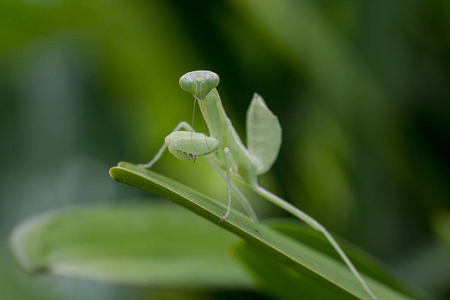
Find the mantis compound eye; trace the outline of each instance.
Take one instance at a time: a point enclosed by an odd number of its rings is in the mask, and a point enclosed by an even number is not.
[[[187,74],[180,78],[179,83],[181,88],[186,91],[190,91],[191,87],[191,83],[192,83],[190,79],[186,76]]]
[[[209,72],[207,80],[208,84],[211,88],[212,89],[216,87],[219,83],[220,79],[218,75],[212,72]]]
[[[209,71],[195,71],[184,74],[180,79],[179,82],[181,88],[186,91],[192,94],[195,98],[200,100],[204,100],[212,89],[213,89],[218,85],[220,80],[218,75],[213,72]]]

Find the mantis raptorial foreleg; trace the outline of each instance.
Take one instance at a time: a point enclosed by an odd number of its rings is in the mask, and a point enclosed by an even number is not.
[[[244,146],[226,114],[222,106],[216,87],[219,82],[219,78],[215,73],[208,71],[197,71],[188,73],[181,77],[180,82],[181,88],[191,93],[198,102],[204,120],[209,130],[209,136],[194,132],[193,128],[185,122],[181,122],[170,135],[166,137],[164,144],[153,159],[149,163],[141,166],[147,168],[152,166],[161,156],[166,148],[176,157],[183,160],[194,160],[204,155],[227,183],[227,210],[219,222],[223,221],[229,216],[232,190],[243,202],[251,217],[254,214],[246,200],[231,183],[232,176],[249,185],[254,191],[273,203],[291,213],[310,226],[323,234],[337,252],[371,298],[377,299],[346,255],[328,231],[314,219],[288,202],[259,186],[257,177],[269,170],[277,157],[281,142],[281,128],[277,118],[267,107],[264,101],[259,95],[255,94],[247,113],[247,137],[248,149]],[[188,131],[177,131],[182,128]],[[222,173],[222,169],[226,172],[226,176]]]
[[[251,207],[248,200],[246,198],[234,185],[231,181],[230,172],[227,172],[227,176],[224,175],[221,169],[217,164],[211,157],[207,156],[208,162],[227,184],[228,195],[227,200],[227,211],[220,221],[220,222],[224,220],[229,215],[231,207],[231,191],[240,201],[249,216],[253,221],[257,221],[257,216]],[[139,167],[146,168],[151,168],[162,156],[167,148],[166,142],[160,148],[154,157],[151,161],[145,164],[138,164]],[[178,132],[181,128],[188,132],[195,132],[191,125],[183,120],[174,128],[172,132]]]
[[[163,144],[154,157],[151,161],[145,164],[140,164],[137,166],[144,168],[151,168],[162,156],[167,147],[166,143],[163,143]],[[193,129],[187,122],[183,121],[182,121],[176,126],[172,132],[175,132],[181,129],[183,129],[187,131],[194,131]]]

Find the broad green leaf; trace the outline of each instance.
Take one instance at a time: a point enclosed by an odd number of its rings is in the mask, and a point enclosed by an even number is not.
[[[111,169],[110,174],[116,181],[157,194],[185,207],[218,225],[236,234],[255,247],[264,251],[273,257],[294,270],[309,278],[314,278],[322,281],[347,295],[349,299],[356,298],[369,299],[366,293],[347,268],[341,262],[337,261],[318,251],[288,237],[260,223],[253,222],[248,218],[237,212],[233,211],[225,221],[218,223],[226,210],[224,206],[181,184],[154,172],[140,168],[130,163],[123,162]],[[363,275],[374,293],[381,299],[411,299],[410,297],[375,280]],[[266,263],[261,260],[261,264]]]
[[[280,261],[263,250],[248,243],[240,243],[235,249],[236,255],[240,258],[242,263],[247,267],[261,284],[263,290],[274,296],[277,299],[289,300],[306,299],[312,300],[317,299],[317,300],[330,299],[336,300],[343,299],[356,299],[345,292],[345,291],[312,276],[307,276],[302,273],[295,270],[287,264],[280,263]]]
[[[193,214],[168,203],[144,204],[128,203],[127,205],[85,206],[57,211],[33,218],[19,225],[12,234],[10,241],[11,250],[19,266],[28,273],[34,274],[47,272],[128,285],[168,289],[231,288],[251,288],[251,279],[231,255],[230,247],[239,238],[210,224]]]
[[[364,273],[384,284],[394,289],[407,293],[411,288],[405,283],[401,282],[382,264],[369,254],[343,240],[336,236],[336,239],[347,255],[351,258],[352,262],[359,271]],[[310,228],[296,221],[278,219],[270,221],[269,225],[276,230],[283,233],[304,244],[324,254],[337,260],[340,260],[340,257],[335,250],[321,233]]]
[[[410,286],[405,282],[400,281],[386,266],[379,262],[372,256],[344,240],[337,237],[336,239],[355,266],[359,271],[366,274],[391,288],[406,294],[414,291],[414,294],[421,295],[421,299],[431,299],[428,295],[414,287]],[[247,259],[248,255],[261,256],[257,249],[241,244],[235,249],[241,259],[254,274],[258,271],[258,276],[273,293],[279,296],[283,299],[292,299],[285,296],[287,288],[281,289],[277,286],[272,286],[274,280],[272,277],[276,276],[278,281],[282,280],[284,284],[293,280],[292,278],[301,278],[302,283],[297,285],[296,288],[302,287],[305,290],[311,290],[315,286],[320,285],[317,280],[315,281],[303,276],[297,272],[290,272],[281,267],[277,263],[272,269],[268,267],[269,272],[265,273],[262,267],[254,263],[257,259]],[[341,259],[335,250],[321,233],[296,220],[288,219],[273,219],[264,223],[274,229],[324,254],[337,260]],[[315,292],[314,297],[311,295],[304,298],[311,299],[327,299],[327,292],[324,290],[319,293]],[[335,289],[329,289],[332,293],[331,299],[339,299]],[[279,272],[274,272],[276,268],[280,268]]]

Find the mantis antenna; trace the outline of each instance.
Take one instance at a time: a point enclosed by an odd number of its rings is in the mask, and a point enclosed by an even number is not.
[[[258,176],[268,171],[276,160],[281,144],[281,128],[277,117],[269,110],[262,97],[255,93],[247,113],[247,147],[244,146],[224,110],[216,88],[220,80],[218,75],[210,71],[196,71],[187,73],[180,78],[179,84],[182,89],[192,94],[199,103],[204,120],[209,130],[209,136],[202,133],[195,132],[191,126],[185,122],[179,123],[172,133],[165,138],[165,142],[152,160],[147,164],[139,166],[149,169],[162,155],[166,149],[180,160],[195,160],[199,157],[205,156],[208,161],[227,183],[227,209],[224,215],[220,218],[219,222],[226,220],[230,213],[232,192],[240,199],[251,218],[256,221],[256,216],[247,201],[231,182],[231,177],[235,178],[248,185],[257,193],[271,202],[292,214],[325,236],[369,296],[373,299],[377,299],[350,260],[329,232],[313,218],[281,198],[259,186],[258,181]],[[182,128],[186,131],[178,131]]]

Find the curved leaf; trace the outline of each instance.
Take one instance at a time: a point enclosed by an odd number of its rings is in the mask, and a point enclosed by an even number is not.
[[[314,290],[314,286],[320,285],[320,282],[312,280],[297,273],[293,273],[283,269],[279,264],[273,263],[274,265],[270,272],[265,273],[261,266],[254,263],[257,259],[255,257],[263,255],[253,248],[242,244],[235,248],[238,255],[242,261],[245,257],[245,265],[252,270],[253,274],[259,270],[258,276],[273,293],[283,299],[290,299],[285,293],[288,288],[281,289],[278,287],[272,287],[272,277],[276,276],[278,281],[283,281],[284,286],[286,282],[290,282],[295,278],[301,278],[302,283],[296,284],[295,289],[303,288],[303,293],[309,292],[314,292],[314,297],[312,294],[307,297],[303,294],[308,299],[339,299],[336,289],[327,289],[331,294],[324,290],[318,292]],[[336,239],[344,251],[358,270],[389,287],[395,290],[400,291],[406,294],[414,292],[415,295],[421,295],[420,299],[432,299],[418,288],[398,279],[386,266],[378,261],[373,257],[359,248],[338,237]],[[293,219],[273,219],[263,222],[272,228],[326,255],[340,261],[340,257],[335,250],[321,233],[312,229],[308,226]],[[254,258],[248,259],[248,255],[253,255]],[[274,272],[274,269],[280,269],[279,272]]]
[[[135,286],[149,286],[160,289],[239,288],[250,288],[252,281],[235,260],[229,251],[232,244],[238,239],[231,234],[212,226],[205,226],[206,221],[188,212],[173,205],[151,204],[131,204],[127,205],[87,206],[57,211],[33,218],[23,223],[16,228],[11,236],[10,247],[19,266],[28,273],[34,274],[47,272]]]
[[[344,291],[319,279],[298,272],[287,264],[282,263],[266,252],[248,243],[241,243],[235,248],[235,252],[241,261],[257,279],[261,284],[263,289],[272,295],[277,299],[287,300],[308,299],[312,300],[316,299],[318,300],[331,299],[335,300],[344,299],[356,299]]]
[[[128,185],[157,194],[185,207],[218,225],[238,235],[255,247],[265,251],[294,270],[308,277],[319,279],[325,283],[339,289],[350,298],[368,299],[368,296],[350,272],[342,263],[331,258],[318,251],[288,237],[260,223],[253,222],[248,218],[237,212],[233,211],[225,221],[218,223],[226,210],[224,206],[181,184],[154,172],[140,168],[130,163],[123,162],[111,169],[110,174],[115,180]],[[372,291],[381,299],[410,299],[407,295],[391,288],[369,277],[364,276]]]

